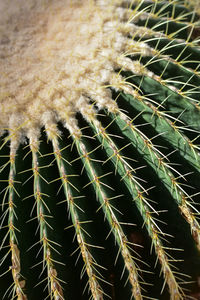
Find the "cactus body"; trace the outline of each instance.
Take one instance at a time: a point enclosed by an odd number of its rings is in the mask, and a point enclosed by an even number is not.
[[[71,299],[136,299],[198,299],[198,279],[200,275],[200,232],[199,215],[200,149],[199,145],[200,119],[200,76],[199,72],[200,54],[198,35],[199,17],[193,10],[197,3],[190,1],[167,0],[143,1],[132,0],[38,1],[30,0],[14,8],[16,0],[1,4],[0,39],[0,190],[1,200],[0,261],[1,273],[0,280],[0,298],[21,300],[40,299],[66,300]]]

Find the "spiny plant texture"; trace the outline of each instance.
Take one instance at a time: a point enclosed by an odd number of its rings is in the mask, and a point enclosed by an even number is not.
[[[0,0],[0,195],[1,206],[0,229],[0,298],[21,300],[116,299],[124,300],[129,299],[200,299],[198,294],[200,270],[200,225],[199,221],[200,185],[200,83],[199,15],[190,9],[197,6],[195,1],[168,0],[87,0],[77,1],[63,0],[53,1],[49,0],[7,1]]]

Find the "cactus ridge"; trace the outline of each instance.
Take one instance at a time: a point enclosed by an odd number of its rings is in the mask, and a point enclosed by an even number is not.
[[[195,293],[198,287],[200,260],[199,187],[200,171],[200,87],[200,57],[199,38],[195,36],[200,26],[197,1],[157,0],[91,0],[79,1],[61,0],[54,2],[32,0],[11,18],[3,17],[0,25],[5,35],[0,42],[0,161],[1,208],[0,223],[0,274],[1,298],[22,300],[39,299],[65,300],[70,299],[172,299],[198,299]],[[11,6],[5,4],[5,11],[12,14]],[[29,12],[30,23],[25,16]],[[17,20],[23,11],[23,18]]]

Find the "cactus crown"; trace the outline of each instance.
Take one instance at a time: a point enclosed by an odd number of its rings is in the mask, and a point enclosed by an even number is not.
[[[0,28],[3,33],[0,39],[0,148],[1,166],[0,170],[1,196],[1,258],[2,275],[0,281],[5,287],[0,294],[4,298],[21,300],[50,298],[55,300],[76,299],[158,299],[191,299],[185,284],[195,292],[200,262],[200,227],[198,219],[200,167],[199,141],[200,119],[200,77],[199,70],[200,56],[199,41],[197,37],[199,23],[198,15],[190,9],[192,1],[91,0],[79,1],[62,0],[56,1],[30,0],[15,8],[10,0],[0,7]]]

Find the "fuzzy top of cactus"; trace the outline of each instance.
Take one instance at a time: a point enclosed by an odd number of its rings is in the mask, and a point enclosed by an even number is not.
[[[75,114],[80,111],[85,117],[90,119],[95,117],[95,112],[90,103],[91,98],[96,104],[97,108],[106,108],[114,113],[118,110],[116,102],[112,99],[110,90],[105,87],[111,86],[119,90],[123,85],[123,78],[115,72],[121,68],[128,69],[137,74],[146,73],[139,62],[133,62],[125,56],[132,52],[146,55],[155,53],[150,47],[143,43],[139,43],[127,37],[129,33],[140,35],[144,34],[143,30],[134,25],[134,20],[139,18],[140,14],[134,15],[130,8],[121,6],[123,1],[93,1],[89,0],[79,1],[64,0],[54,1],[11,1],[1,2],[0,13],[0,82],[1,87],[0,96],[0,135],[7,129],[11,136],[12,147],[17,148],[19,142],[23,142],[24,136],[38,138],[42,126],[46,126],[58,121],[64,122],[66,126],[72,134],[79,134]]]
[[[45,124],[47,120],[47,112],[56,114],[57,119],[67,118],[70,126],[74,121],[74,115],[82,105],[81,96],[87,91],[94,92],[101,83],[109,80],[109,71],[113,69],[113,65],[103,53],[109,50],[109,45],[113,39],[109,32],[108,20],[112,19],[114,6],[111,4],[109,9],[86,0],[87,1],[57,1],[46,6],[46,1],[31,1],[25,2],[19,7],[17,1],[10,1],[1,4],[1,37],[0,41],[1,75],[1,88],[0,100],[1,106],[0,121],[1,129],[8,128],[15,131],[18,126],[27,131],[30,126],[30,121],[35,129]],[[119,45],[123,44],[120,36]],[[115,52],[118,47],[111,47]]]

